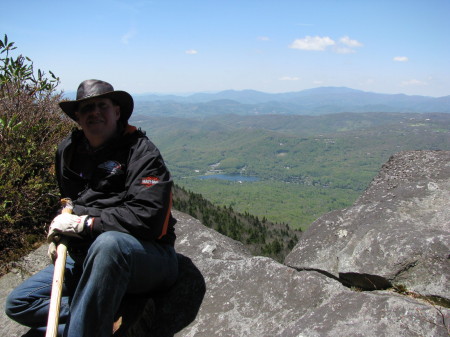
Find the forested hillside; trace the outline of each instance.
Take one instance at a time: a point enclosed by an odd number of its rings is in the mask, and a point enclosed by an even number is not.
[[[297,242],[301,231],[294,230],[288,225],[269,222],[266,218],[259,219],[258,217],[247,213],[241,214],[234,211],[232,207],[222,207],[216,206],[207,200],[200,194],[187,191],[180,187],[175,185],[173,190],[174,196],[174,207],[178,210],[189,214],[198,219],[206,226],[216,230],[222,234],[239,241],[243,243],[254,255],[271,257],[280,262],[284,260],[285,256],[290,252]]]
[[[191,191],[201,194],[216,205],[232,206],[236,211],[264,217],[273,222],[286,223],[296,228],[305,228],[323,213],[351,205],[364,190],[371,180],[392,154],[404,150],[450,150],[450,114],[372,113],[343,113],[323,116],[278,116],[271,115],[255,116],[221,115],[199,119],[136,115],[131,122],[147,131],[148,135],[159,147],[174,176],[176,183]],[[198,177],[219,173],[256,177],[256,181],[212,179],[203,180]]]

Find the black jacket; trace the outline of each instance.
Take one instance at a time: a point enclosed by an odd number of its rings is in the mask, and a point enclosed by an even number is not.
[[[157,241],[173,245],[175,240],[174,225],[176,221],[171,214],[172,195],[171,190],[173,182],[158,149],[141,131],[129,125],[124,131],[96,151],[90,149],[82,131],[77,130],[61,142],[56,153],[56,175],[62,197],[70,197],[74,203],[73,213],[77,215],[88,215],[94,218],[91,235],[94,237],[105,231],[116,231],[128,233],[140,239]]]

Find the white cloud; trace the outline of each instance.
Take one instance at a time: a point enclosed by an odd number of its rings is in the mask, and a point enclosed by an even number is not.
[[[289,44],[289,48],[296,49],[312,51],[322,51],[326,50],[327,47],[335,45],[335,41],[328,37],[313,36],[315,37],[308,36],[304,37],[306,38],[300,39],[296,39],[290,46]]]
[[[343,36],[345,37],[340,38],[339,42],[349,47],[359,47],[363,46],[363,44],[356,40],[351,39],[347,36]]]
[[[189,49],[191,50],[186,50],[185,53],[191,55],[199,54],[198,53],[198,51],[193,49]]]
[[[346,36],[339,38],[339,43],[334,50],[336,53],[341,54],[351,54],[356,52],[357,51],[353,48],[361,47],[364,45],[363,44],[357,40],[351,39],[347,36]]]
[[[425,86],[429,84],[426,82],[414,79],[410,79],[412,80],[408,80],[401,82],[401,86]]]
[[[393,60],[399,62],[407,62],[409,60],[408,57],[402,56],[396,56],[398,57],[394,57]]]
[[[284,81],[296,81],[301,79],[298,77],[284,76],[280,78],[279,79],[279,80]]]
[[[257,37],[258,40],[263,41],[268,41],[271,39],[269,37],[265,36],[261,36]]]
[[[293,49],[296,49],[312,51],[325,51],[329,47],[335,47],[332,49],[335,53],[344,54],[348,54],[356,52],[355,48],[364,46],[362,43],[347,36],[340,38],[338,42],[335,41],[329,37],[311,36],[307,36],[301,39],[296,39],[289,47]]]

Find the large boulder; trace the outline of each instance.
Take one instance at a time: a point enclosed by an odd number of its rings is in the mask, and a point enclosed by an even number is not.
[[[285,264],[300,270],[319,270],[334,276],[347,284],[366,289],[383,289],[395,285],[425,296],[434,296],[442,298],[450,303],[450,254],[450,151],[413,151],[400,153],[390,158],[362,196],[351,207],[326,214],[313,223],[300,239],[297,245],[285,260]]]
[[[363,291],[346,287],[334,277],[317,271],[297,270],[278,263],[268,258],[251,256],[240,244],[205,227],[197,220],[176,212],[179,222],[178,226],[179,240],[177,247],[178,252],[191,257],[193,262],[205,277],[206,293],[196,319],[174,336],[283,336],[287,337],[338,336],[447,336],[449,310],[410,296],[401,295],[389,290],[379,291]]]

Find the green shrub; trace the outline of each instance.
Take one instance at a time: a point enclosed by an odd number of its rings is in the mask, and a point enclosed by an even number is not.
[[[61,99],[61,93],[55,92],[59,81],[50,71],[50,77],[40,70],[35,71],[32,61],[27,57],[20,55],[14,57],[10,56],[16,48],[5,34],[4,41],[0,40],[0,232],[0,265],[4,268],[4,263],[29,249],[30,245],[45,238],[45,225],[53,218],[58,202],[58,193],[54,173],[54,155],[57,144],[70,130],[74,126],[73,122],[62,113],[57,104]]]

